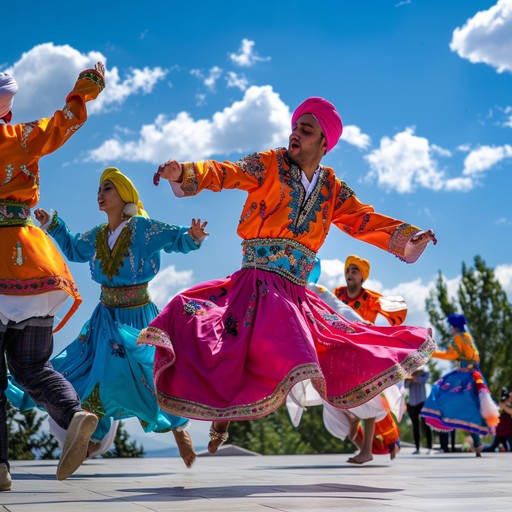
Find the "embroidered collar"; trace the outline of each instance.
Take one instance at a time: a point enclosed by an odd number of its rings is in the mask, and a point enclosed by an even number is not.
[[[129,247],[131,246],[132,232],[131,222],[129,221],[123,227],[111,251],[108,241],[109,237],[108,223],[101,226],[98,230],[95,242],[96,253],[96,257],[99,261],[102,272],[112,281],[113,276],[119,275],[119,270],[124,264],[124,258],[128,255]]]
[[[288,217],[292,222],[287,228],[297,236],[309,231],[310,224],[316,220],[316,216],[321,210],[321,206],[327,199],[329,194],[328,171],[321,165],[317,171],[318,175],[317,183],[306,198],[306,191],[302,183],[302,171],[299,166],[292,162],[285,150],[284,152],[278,155],[278,163],[280,178],[290,189],[290,194],[291,200],[288,205],[291,211]],[[325,186],[328,190],[328,196],[321,192]]]

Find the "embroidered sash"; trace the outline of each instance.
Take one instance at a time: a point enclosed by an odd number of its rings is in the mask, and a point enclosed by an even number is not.
[[[100,301],[106,306],[116,308],[133,308],[143,306],[151,302],[151,300],[148,289],[148,283],[142,283],[142,284],[130,286],[110,287],[102,286],[101,289]]]
[[[302,286],[306,286],[308,282],[309,276],[312,271],[314,266],[316,253],[306,247],[295,240],[283,238],[253,239],[242,241],[243,251],[242,268],[256,268],[280,274],[283,277],[294,283]]]
[[[10,200],[2,199],[4,200],[0,200],[0,227],[26,226],[30,225],[34,225],[30,212],[30,209],[26,203]]]

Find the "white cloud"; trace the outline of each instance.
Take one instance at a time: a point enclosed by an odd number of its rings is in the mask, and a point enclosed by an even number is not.
[[[477,178],[501,161],[512,157],[512,146],[508,145],[502,146],[482,146],[470,152],[465,159],[464,164],[464,168],[463,175]]]
[[[68,45],[56,46],[52,43],[46,43],[35,46],[22,54],[21,58],[5,71],[14,76],[19,86],[19,91],[15,98],[13,113],[17,119],[26,120],[47,116],[57,109],[62,107],[66,96],[74,85],[80,71],[84,69],[94,67],[95,63],[99,61],[105,62],[105,57],[99,52],[91,52],[84,54]]]
[[[228,54],[232,62],[241,67],[250,67],[254,66],[257,62],[268,61],[270,60],[270,57],[262,57],[258,56],[254,50],[255,42],[244,38],[242,41],[241,46],[238,53],[234,53]]]
[[[227,81],[227,87],[236,87],[243,91],[247,89],[249,84],[249,80],[242,74],[240,75],[234,72],[228,72]]]
[[[379,185],[388,190],[395,190],[400,193],[412,192],[418,186],[434,190],[441,190],[445,182],[444,173],[438,169],[437,163],[433,156],[434,149],[425,137],[419,137],[414,134],[414,128],[410,127],[404,131],[396,134],[392,140],[388,137],[381,138],[380,147],[365,156],[371,167],[368,179],[376,178]]]
[[[435,156],[452,157],[452,152],[429,142],[426,138],[415,135],[414,128],[408,128],[402,132],[396,134],[393,138],[382,137],[379,148],[372,151],[365,156],[371,167],[367,180],[376,179],[379,186],[388,190],[393,190],[400,193],[409,193],[420,187],[437,191],[452,191],[465,192],[471,190],[479,185],[484,174],[502,161],[512,157],[512,146],[508,145],[500,146],[483,146],[472,150],[466,145],[457,147],[458,151],[469,151],[464,161],[464,168],[460,176],[449,178],[444,171],[439,169],[439,163]]]
[[[152,92],[157,82],[163,79],[167,75],[166,71],[159,67],[153,69],[146,67],[142,69],[131,69],[128,75],[121,80],[118,68],[115,67],[106,71],[106,83],[107,85],[101,94],[88,108],[89,113],[94,113],[111,110],[113,107],[121,105],[129,96],[139,93],[148,94]]]
[[[201,70],[197,69],[193,69],[190,73],[200,79],[207,88],[211,91],[215,91],[215,86],[218,80],[222,75],[223,71],[221,67],[215,66],[209,70],[208,75],[204,75]]]
[[[171,298],[179,292],[189,287],[193,284],[193,270],[177,271],[175,265],[171,265],[161,270],[149,284],[149,290],[152,299],[159,309],[163,309],[167,304]]]
[[[480,11],[471,18],[460,28],[455,28],[449,49],[458,53],[460,57],[468,59],[471,63],[485,63],[496,68],[498,72],[512,71],[512,0],[499,0],[495,5],[486,10]]]
[[[343,127],[343,132],[341,140],[344,141],[361,149],[367,149],[371,144],[371,139],[369,135],[363,133],[359,127],[355,125],[348,125]]]
[[[451,157],[452,156],[452,152],[435,144],[433,144],[430,146],[433,153],[436,153],[440,155],[441,156],[447,157]]]
[[[512,298],[512,264],[502,264],[495,267],[495,275],[504,290],[507,294],[509,298]]]
[[[510,106],[506,106],[506,107],[502,109],[504,113],[504,114],[508,116],[506,120],[503,122],[503,126],[508,127],[512,127],[512,107]]]
[[[341,286],[345,284],[344,269],[344,261],[337,259],[321,259],[321,275],[319,279],[318,283],[326,287],[332,291],[335,287]]]
[[[171,120],[162,115],[158,116],[152,124],[145,125],[141,128],[138,140],[122,141],[120,133],[89,153],[90,160],[101,162],[117,160],[126,161],[140,161],[157,164],[172,158],[179,160],[197,160],[210,158],[214,155],[238,153],[248,153],[257,150],[279,147],[287,144],[290,127],[289,121],[291,116],[288,106],[283,103],[278,94],[274,92],[271,86],[252,86],[245,93],[243,99],[214,114],[211,119],[194,120],[188,112],[181,112]]]
[[[201,106],[205,105],[206,103],[207,95],[203,93],[198,93],[195,95],[196,101],[196,105]]]
[[[26,121],[50,115],[54,110],[61,108],[67,95],[73,87],[80,72],[85,69],[94,67],[96,62],[101,61],[106,65],[106,57],[99,52],[94,51],[84,54],[68,45],[55,45],[51,43],[43,43],[22,54],[21,58],[6,71],[15,77],[19,85],[19,91],[16,96],[13,110],[16,120]],[[125,78],[121,79],[117,68],[107,69],[106,74],[107,87],[95,101],[90,103],[88,109],[89,113],[93,113],[107,110],[113,106],[122,104],[130,95],[138,93],[150,93],[156,83],[166,75],[165,71],[159,68],[132,69]]]

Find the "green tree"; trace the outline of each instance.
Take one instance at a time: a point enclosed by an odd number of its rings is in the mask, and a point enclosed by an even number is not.
[[[7,424],[7,432],[9,444],[8,453],[8,459],[13,460],[56,459],[55,453],[59,446],[57,440],[47,432],[41,432],[42,425],[47,416],[40,413],[37,409],[21,412],[16,409],[8,401],[6,406]]]
[[[452,332],[446,320],[448,314],[457,312],[464,314],[468,322],[469,329],[476,343],[480,353],[482,374],[487,378],[491,390],[495,397],[502,386],[512,386],[512,365],[510,364],[512,355],[512,308],[505,292],[496,278],[493,269],[487,267],[483,259],[479,256],[474,257],[474,267],[469,267],[463,262],[461,281],[455,297],[449,297],[446,283],[441,273],[439,273],[435,289],[431,290],[426,302],[426,308],[431,322],[437,331],[436,341],[441,348],[445,348],[452,336]]]
[[[323,408],[319,405],[305,409],[299,428],[294,428],[290,420],[285,405],[273,413],[258,420],[248,421],[232,422],[229,429],[230,435],[230,442],[244,448],[263,455],[290,454],[337,453],[353,452],[355,446],[349,441],[342,441],[332,436],[324,427],[322,415]]]
[[[105,458],[138,458],[143,457],[145,453],[142,445],[138,446],[135,440],[131,441],[128,433],[124,428],[124,423],[120,420],[114,442],[114,447],[106,453],[101,456]]]

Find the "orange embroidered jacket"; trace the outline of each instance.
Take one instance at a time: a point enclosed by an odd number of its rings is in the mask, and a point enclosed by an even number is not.
[[[2,240],[0,247],[0,295],[12,296],[35,295],[62,289],[76,300],[65,320],[77,309],[81,299],[68,268],[62,257],[50,238],[40,229],[34,225],[29,210],[39,202],[39,161],[41,157],[55,151],[67,141],[83,124],[87,118],[86,102],[95,99],[104,87],[103,77],[95,70],[86,70],[80,74],[74,88],[67,97],[64,108],[55,112],[53,116],[31,122],[12,125],[0,124],[0,225]]]
[[[434,358],[456,361],[461,365],[464,366],[480,363],[480,359],[478,350],[471,336],[468,332],[459,332],[454,334],[454,335],[448,346],[446,351],[435,351],[433,355]]]
[[[200,162],[185,162],[181,190],[185,196],[192,196],[205,189],[217,192],[223,189],[241,189],[249,193],[239,221],[238,234],[243,240],[258,239],[292,239],[315,253],[319,250],[333,224],[350,236],[377,246],[408,262],[414,262],[420,254],[409,255],[405,248],[411,238],[420,231],[418,227],[375,212],[373,207],[358,200],[353,190],[335,176],[333,169],[321,166],[317,184],[308,198],[301,183],[301,169],[289,159],[286,148],[250,154],[236,162],[219,162],[211,160]]]
[[[401,325],[405,320],[407,312],[407,307],[403,299],[398,296],[388,297],[384,297],[377,292],[363,288],[357,297],[352,298],[347,295],[347,286],[342,286],[332,290],[337,298],[352,308],[365,320],[374,324],[378,314],[380,314],[385,317],[391,325]]]

